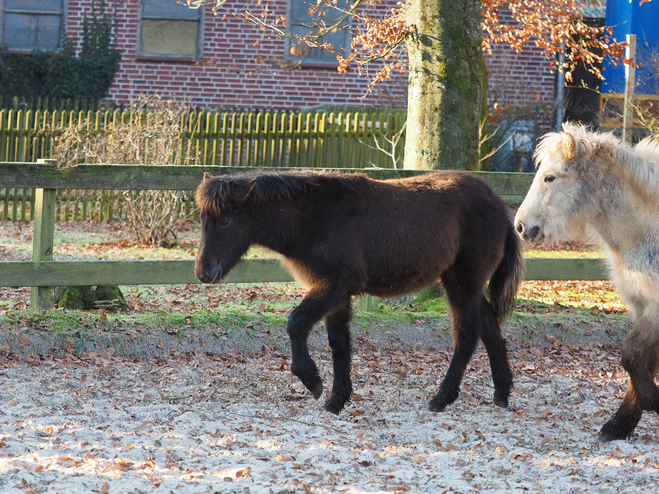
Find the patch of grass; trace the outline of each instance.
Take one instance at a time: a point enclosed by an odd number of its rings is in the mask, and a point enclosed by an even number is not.
[[[32,330],[52,332],[58,334],[75,334],[85,338],[95,332],[120,332],[133,331],[137,333],[148,333],[166,330],[186,331],[191,330],[250,328],[257,326],[285,327],[287,319],[286,314],[264,312],[260,313],[241,307],[230,305],[218,311],[210,310],[195,311],[188,314],[160,311],[144,314],[113,314],[94,311],[64,310],[51,310],[43,313],[16,310],[0,312],[0,325],[7,329],[20,330]]]
[[[265,291],[262,297],[235,299],[210,306],[202,298],[188,310],[171,311],[160,309],[124,314],[104,314],[98,311],[52,310],[45,313],[32,312],[18,309],[0,311],[0,324],[7,327],[54,332],[87,334],[88,331],[100,331],[121,332],[130,330],[142,333],[171,329],[182,330],[220,328],[251,331],[258,327],[270,327],[285,328],[289,314],[300,301],[293,297],[286,299],[269,299]],[[390,327],[400,324],[430,324],[434,326],[437,321],[446,321],[450,312],[445,298],[441,297],[418,302],[400,303],[393,301],[382,301],[377,309],[369,312],[356,311],[353,320],[355,327]],[[572,302],[550,290],[554,297],[546,299],[520,297],[514,317],[523,320],[528,316],[555,316],[559,314],[572,314],[581,317],[596,317],[602,314],[618,313],[600,309],[594,310],[602,301],[595,300],[590,304],[582,293],[575,293],[576,301]],[[176,294],[148,286],[124,287],[128,295],[157,300],[161,307],[176,299]],[[609,296],[613,300],[617,295],[604,292],[595,296]]]
[[[439,319],[444,320],[448,314],[448,305],[444,297],[440,297],[419,302],[403,303],[403,304],[392,301],[384,301],[380,303],[377,309],[369,312],[356,312],[354,320],[357,323],[364,326],[368,325],[393,326],[397,324],[421,324],[433,322]]]
[[[547,306],[563,307],[565,309],[576,308],[585,309],[601,313],[626,314],[628,309],[622,301],[612,282],[608,281],[593,281],[589,282],[581,281],[526,281],[522,285],[518,294],[518,300],[536,301]]]
[[[78,230],[68,229],[64,231],[58,230],[56,227],[54,237],[54,244],[69,244],[81,246],[86,246],[86,245],[99,243],[107,241],[107,235],[100,232],[91,232],[83,230]]]
[[[524,256],[528,258],[534,257],[537,258],[564,258],[568,259],[581,258],[604,258],[605,256],[603,253],[597,250],[585,250],[581,251],[573,250],[548,250],[532,248],[524,251]]]
[[[536,300],[518,299],[515,311],[515,316],[524,316],[530,314],[543,314],[572,313],[586,315],[594,313],[586,308],[578,307],[562,304],[559,302],[555,302],[552,304],[544,303]]]

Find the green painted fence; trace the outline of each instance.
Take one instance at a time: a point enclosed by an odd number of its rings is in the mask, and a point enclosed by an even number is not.
[[[17,262],[0,262],[0,286],[32,286],[32,306],[44,309],[50,307],[50,287],[63,285],[136,284],[179,284],[198,283],[193,270],[193,261],[183,260],[123,261],[52,261],[53,237],[55,225],[56,190],[60,188],[104,190],[192,190],[198,185],[204,172],[217,175],[241,172],[247,169],[239,167],[175,166],[81,165],[70,168],[60,168],[48,163],[13,163],[0,163],[0,187],[35,189],[34,212],[33,261]],[[597,280],[608,279],[602,259],[552,259],[528,258],[526,262],[526,278],[541,280]],[[293,281],[276,259],[248,259],[235,268],[226,281],[234,283],[278,282]],[[487,181],[496,193],[507,198],[524,197],[533,177],[529,174],[509,173],[473,172]],[[424,173],[419,171],[369,168],[362,170],[345,170],[363,172],[376,179],[396,178]],[[362,307],[372,306],[370,297],[361,302]]]
[[[184,136],[179,145],[186,150],[189,146],[199,165],[208,166],[228,166],[329,168],[376,167],[393,168],[395,162],[402,163],[404,136],[405,113],[401,111],[383,110],[378,112],[351,113],[333,112],[193,112],[182,116],[180,124]],[[130,123],[138,117],[136,112],[115,110],[95,111],[18,111],[13,110],[0,110],[0,161],[31,162],[49,158],[58,130],[73,125],[81,125],[91,132],[101,132],[118,122]],[[123,218],[121,202],[111,189],[101,193],[83,194],[64,185],[57,193],[58,203],[56,214],[57,220],[107,220],[116,215]],[[34,212],[30,205],[34,200],[34,193],[30,188],[0,187],[0,218],[15,220],[34,220]],[[190,196],[179,216],[184,217],[193,209]],[[392,146],[390,142],[397,134],[399,145]]]
[[[400,161],[404,153],[404,127],[406,116],[404,111],[383,110],[375,112],[354,113],[332,112],[271,112],[267,111],[217,112],[198,111],[182,115],[180,123],[183,139],[179,145],[186,149],[190,145],[198,164],[206,166],[313,167],[349,168],[363,166],[393,167],[394,160],[387,153],[377,150],[378,146],[386,148]],[[120,121],[127,124],[136,120],[141,113],[130,111],[46,111],[0,110],[0,161],[32,162],[49,158],[55,137],[61,129],[74,125],[82,126],[89,132],[102,132]],[[400,145],[393,149],[383,140],[398,134]]]

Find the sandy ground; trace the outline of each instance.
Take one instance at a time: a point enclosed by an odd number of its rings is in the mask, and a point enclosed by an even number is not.
[[[451,351],[382,350],[365,342],[358,342],[353,374],[356,396],[339,418],[324,412],[289,372],[290,356],[272,350],[245,356],[236,352],[220,357],[174,355],[166,359],[123,359],[109,353],[34,357],[0,357],[0,491],[5,494],[51,492],[76,493],[380,493],[385,492],[460,493],[655,493],[659,484],[659,440],[657,415],[645,414],[633,440],[599,444],[596,433],[619,404],[627,379],[619,366],[618,349],[562,344],[545,348],[512,345],[511,359],[517,379],[509,410],[493,407],[489,362],[480,348],[466,375],[459,400],[442,414],[429,413],[425,408],[447,366]],[[328,388],[331,369],[327,350],[314,353]]]
[[[103,351],[76,356],[62,352],[3,356],[7,352],[33,348],[39,334],[17,320],[19,332],[11,349],[0,343],[0,493],[252,493],[275,494],[347,492],[357,494],[395,492],[430,493],[659,493],[659,423],[656,414],[645,414],[632,440],[599,444],[596,433],[619,405],[628,379],[619,364],[619,348],[594,343],[620,341],[619,337],[581,339],[589,331],[561,323],[554,313],[546,324],[576,341],[593,342],[579,345],[556,341],[543,325],[533,347],[508,334],[516,380],[509,410],[493,407],[489,362],[480,348],[466,375],[459,400],[440,415],[425,409],[448,366],[451,350],[412,350],[386,349],[371,335],[357,341],[353,375],[356,396],[339,418],[325,412],[290,373],[290,356],[273,350],[244,354],[229,351],[213,357],[199,350],[185,356],[174,350],[168,358],[122,358],[120,348],[99,346]],[[581,287],[539,282],[523,287],[523,297],[552,304],[555,298],[581,300]],[[124,231],[107,224],[111,242],[102,244],[103,253],[72,243],[61,255],[75,257],[121,255]],[[22,250],[0,244],[0,258],[29,258],[30,228],[12,223],[8,237],[26,244]],[[327,387],[331,386],[331,365],[324,337],[313,351]],[[5,289],[0,295],[10,303],[6,310],[26,308],[28,289]],[[187,288],[178,292],[167,311],[189,311],[198,303]],[[600,314],[624,313],[617,299],[606,298],[611,287],[601,285]],[[132,300],[134,310],[145,313],[161,308],[163,302],[153,296],[148,302]],[[246,293],[235,291],[221,294],[240,300]],[[75,234],[81,227],[64,225],[61,231]]]

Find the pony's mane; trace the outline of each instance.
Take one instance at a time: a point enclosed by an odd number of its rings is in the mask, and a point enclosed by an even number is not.
[[[571,160],[577,167],[600,166],[610,166],[621,177],[626,179],[642,194],[657,201],[659,197],[659,141],[649,136],[634,146],[627,144],[611,132],[605,133],[593,132],[583,125],[568,122],[563,124],[563,133],[548,133],[540,140],[534,155],[537,170],[545,161],[550,162],[560,159],[569,159],[571,153],[576,158]],[[567,134],[573,138],[573,146],[566,141]]]
[[[574,139],[574,151],[577,156],[585,156],[590,157],[596,152],[601,149],[605,149],[609,150],[613,153],[616,148],[619,152],[632,153],[634,148],[623,142],[611,132],[605,133],[600,133],[589,130],[585,125],[569,122],[563,123],[563,132],[551,132],[544,135],[540,140],[536,148],[534,155],[536,163],[536,169],[538,169],[544,161],[551,161],[557,158],[567,158],[568,151],[565,145],[565,135],[568,134]]]
[[[330,187],[336,190],[354,191],[361,187],[369,180],[367,176],[362,174],[343,175],[331,172],[300,172],[276,173],[254,173],[241,175],[206,177],[197,188],[195,199],[198,206],[202,211],[208,214],[219,215],[222,210],[232,209],[241,204],[259,204],[284,199],[289,199],[322,187]]]

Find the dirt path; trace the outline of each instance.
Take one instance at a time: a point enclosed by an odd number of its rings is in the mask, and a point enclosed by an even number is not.
[[[317,493],[442,492],[629,493],[655,492],[659,481],[659,425],[656,415],[645,415],[634,439],[604,444],[596,442],[597,430],[619,404],[626,381],[618,362],[618,349],[585,347],[565,344],[552,348],[525,347],[510,353],[517,381],[508,411],[492,406],[488,360],[481,349],[469,369],[458,401],[442,414],[431,414],[425,407],[447,367],[450,352],[381,350],[361,344],[355,357],[355,399],[338,418],[325,413],[289,372],[289,355],[273,352],[245,356],[236,352],[220,358],[207,356],[125,360],[112,355],[0,357],[0,491],[7,494],[48,492],[79,493]],[[327,386],[330,367],[327,352],[315,355]]]

